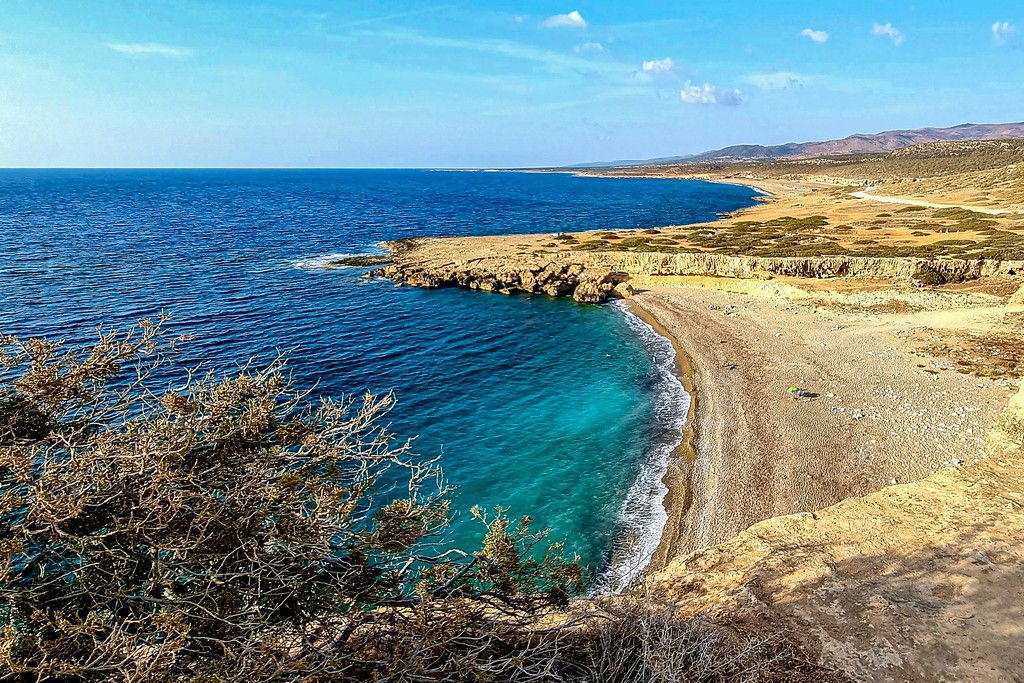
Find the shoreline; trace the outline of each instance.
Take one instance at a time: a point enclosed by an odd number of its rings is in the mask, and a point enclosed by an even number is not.
[[[538,171],[542,173],[568,173],[577,177],[592,178],[610,178],[627,179],[631,178],[644,179],[678,180],[691,181],[701,181],[710,183],[752,188],[764,197],[772,197],[785,192],[779,191],[769,191],[764,185],[771,184],[782,187],[781,181],[773,181],[769,179],[759,179],[739,177],[726,177],[716,178],[700,174],[692,175],[671,175],[650,173],[632,174],[600,173],[584,170],[582,171]]]
[[[586,281],[588,288],[603,287],[606,294],[621,281],[635,292],[624,297],[630,311],[671,343],[676,353],[677,376],[691,399],[681,442],[672,453],[663,479],[666,522],[654,554],[639,576],[652,575],[676,558],[727,540],[761,520],[816,510],[899,483],[915,482],[942,468],[980,456],[979,436],[993,426],[1009,395],[1005,382],[961,374],[950,358],[921,353],[921,346],[993,329],[1002,318],[995,295],[918,290],[909,284],[920,264],[912,258],[820,257],[741,259],[696,252],[692,264],[645,254],[625,258],[619,253],[552,251],[549,234],[527,236],[427,239],[413,246],[389,277],[424,287],[454,286],[513,294],[527,291],[566,295],[590,272],[607,280]],[[818,193],[813,183],[736,178],[716,179],[674,177],[773,190],[774,195],[704,224],[726,224],[748,217],[763,221],[777,216],[819,212],[830,216],[848,210],[873,213],[861,200]],[[786,387],[804,386],[815,397],[807,402],[790,399]],[[991,267],[978,277],[1014,275]],[[620,281],[607,274],[621,271],[629,276]]]
[[[952,363],[934,361],[926,366],[907,330],[948,325],[933,312],[869,315],[813,301],[684,286],[645,288],[630,300],[631,309],[645,311],[644,319],[673,342],[691,401],[684,449],[679,450],[665,482],[672,493],[664,501],[670,519],[648,575],[676,558],[725,541],[761,520],[823,509],[849,498],[865,495],[892,485],[917,481],[945,467],[982,457],[984,435],[995,423],[1013,388],[1003,380],[992,380],[961,374]],[[813,397],[794,401],[785,390],[790,385],[804,387]],[[967,316],[955,323],[954,335],[972,327]]]
[[[670,454],[668,464],[662,481],[668,491],[662,502],[667,518],[661,533],[657,547],[647,566],[642,569],[634,580],[663,569],[677,555],[683,519],[688,511],[693,499],[690,483],[689,473],[697,458],[694,421],[699,400],[693,374],[692,362],[676,336],[645,308],[633,299],[625,299],[627,309],[653,329],[655,333],[667,339],[675,350],[675,372],[689,398],[689,403],[682,430],[680,442]]]
[[[621,514],[624,533],[622,547],[619,540],[614,541],[611,562],[601,573],[594,589],[599,593],[619,594],[637,585],[653,573],[664,568],[674,555],[681,521],[688,501],[687,473],[695,457],[692,428],[695,405],[693,382],[683,369],[689,366],[689,360],[682,352],[677,340],[658,321],[628,299],[620,299],[609,306],[622,314],[650,356],[662,387],[657,392],[659,406],[685,400],[685,409],[674,408],[665,414],[657,405],[650,420],[663,432],[650,443],[643,467],[639,470],[626,493]]]

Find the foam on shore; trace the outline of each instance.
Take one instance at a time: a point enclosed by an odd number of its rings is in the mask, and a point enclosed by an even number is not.
[[[630,311],[627,305],[616,301],[609,304],[625,315],[627,325],[636,333],[653,360],[657,375],[655,391],[655,435],[644,465],[629,490],[622,508],[611,564],[596,583],[595,592],[621,592],[647,568],[659,546],[669,516],[663,504],[669,491],[663,480],[668,470],[672,455],[681,443],[691,398],[685,390],[676,370],[676,353],[671,341]]]
[[[359,252],[325,254],[313,257],[292,261],[291,266],[303,270],[329,270],[355,268],[364,267],[345,263],[343,259],[348,259],[364,257],[380,257],[388,253],[383,246],[375,246],[375,250]]]

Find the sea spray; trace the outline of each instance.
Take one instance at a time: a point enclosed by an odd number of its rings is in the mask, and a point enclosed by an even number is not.
[[[648,566],[660,543],[669,516],[663,503],[669,491],[663,480],[668,470],[672,455],[681,443],[691,400],[677,374],[676,352],[671,341],[630,311],[626,304],[614,300],[610,305],[623,312],[628,327],[635,332],[652,359],[656,373],[654,421],[655,433],[644,465],[629,489],[622,507],[611,564],[595,585],[595,592],[621,592]]]
[[[301,270],[327,270],[349,268],[362,268],[390,262],[386,249],[382,246],[372,250],[368,250],[352,253],[331,253],[305,258],[289,261],[292,266]]]

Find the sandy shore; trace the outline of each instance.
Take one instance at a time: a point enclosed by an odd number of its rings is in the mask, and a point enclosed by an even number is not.
[[[913,286],[910,275],[917,266],[900,259],[864,259],[859,277],[793,277],[769,270],[768,261],[724,272],[737,278],[692,273],[710,266],[685,251],[689,232],[663,228],[658,234],[676,238],[681,252],[674,260],[657,254],[577,249],[547,234],[419,240],[404,246],[391,277],[420,286],[466,286],[487,291],[537,291],[542,278],[548,293],[580,292],[566,271],[626,274],[635,293],[631,300],[635,311],[675,343],[683,382],[693,399],[688,429],[666,476],[668,523],[650,569],[657,570],[678,556],[728,539],[755,523],[775,516],[819,510],[851,497],[922,479],[938,469],[968,464],[981,455],[983,441],[1017,384],[1007,379],[990,379],[960,372],[956,361],[985,355],[993,335],[1009,338],[1011,347],[1024,348],[1024,295],[1016,263],[1006,261],[1008,271],[936,289]],[[880,204],[853,197],[835,186],[806,180],[731,177],[702,179],[754,186],[773,194],[710,225],[719,228],[741,221],[765,221],[822,214],[838,226],[835,239],[852,244],[868,238],[883,245],[926,244],[950,237],[946,232],[917,232],[918,212],[878,215]],[[792,400],[785,390],[796,384],[812,394],[808,400]],[[799,273],[814,273],[815,257],[804,257]],[[927,353],[928,345],[945,347],[947,353]],[[577,235],[581,242],[599,237],[590,233]]]
[[[943,467],[971,462],[980,456],[985,437],[1017,386],[1011,380],[992,380],[958,372],[952,361],[919,354],[921,340],[986,328],[1013,327],[1014,309],[990,309],[971,315],[944,315],[933,312],[873,314],[805,302],[764,298],[706,289],[669,287],[643,291],[632,300],[673,338],[686,359],[684,379],[693,396],[692,451],[682,450],[666,481],[672,492],[666,501],[670,520],[652,569],[672,558],[729,539],[752,524],[771,517],[821,509],[849,497],[863,495],[892,484],[916,481]],[[811,394],[809,399],[795,400],[787,395],[788,386],[799,386]]]

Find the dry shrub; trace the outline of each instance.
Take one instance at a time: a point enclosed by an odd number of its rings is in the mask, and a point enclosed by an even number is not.
[[[781,634],[765,635],[761,629],[738,629],[713,623],[701,618],[685,620],[678,617],[670,606],[660,605],[652,595],[639,595],[628,598],[600,601],[605,610],[604,617],[588,634],[588,638],[560,656],[564,660],[573,659],[579,663],[579,674],[566,679],[580,683],[770,683],[842,682],[847,678],[807,662],[800,650]]]
[[[167,336],[162,318],[123,333],[102,333],[97,343],[77,349],[47,340],[0,337],[0,680],[19,683],[352,682],[672,683],[679,681],[801,681],[813,669],[776,638],[742,638],[704,621],[683,622],[640,598],[581,600],[581,568],[522,521],[474,509],[487,534],[476,553],[442,548],[434,543],[448,522],[449,493],[436,462],[413,455],[380,422],[394,399],[367,395],[361,401],[316,399],[293,387],[279,358],[263,368],[249,365],[229,376],[173,372],[175,349],[184,339]]]
[[[0,679],[8,681],[500,681],[510,669],[533,681],[549,667],[555,641],[530,642],[539,620],[564,607],[582,584],[579,566],[562,558],[560,546],[542,547],[544,534],[531,532],[528,518],[514,524],[501,513],[477,515],[488,530],[481,549],[473,553],[438,548],[434,542],[448,523],[448,492],[435,461],[414,456],[380,422],[394,400],[390,396],[318,401],[291,386],[280,360],[223,377],[189,374],[171,386],[155,374],[168,369],[180,340],[166,336],[161,321],[145,321],[126,334],[106,333],[93,346],[69,349],[59,342],[2,338],[0,348]]]

